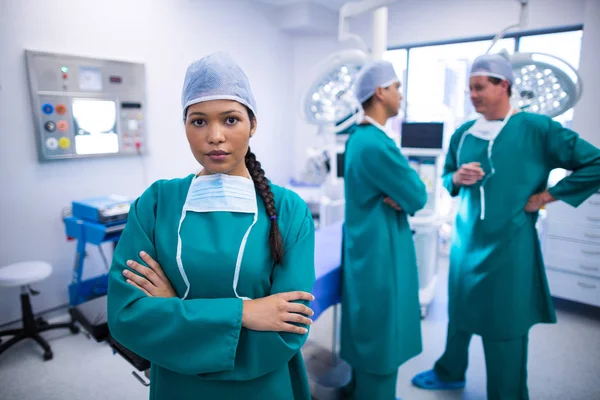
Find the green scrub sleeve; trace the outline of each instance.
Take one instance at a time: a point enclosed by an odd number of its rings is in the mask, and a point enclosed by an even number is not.
[[[442,175],[442,181],[444,186],[452,197],[458,196],[460,192],[460,186],[455,185],[452,180],[454,173],[458,170],[459,166],[457,164],[457,154],[459,143],[463,134],[464,130],[459,130],[452,136],[449,147],[446,157]]]
[[[238,346],[234,368],[214,373],[202,374],[201,378],[216,380],[249,380],[254,379],[279,369],[289,363],[291,359],[299,353],[307,338],[308,334],[300,334],[283,332],[261,331],[254,331],[243,328]],[[314,252],[314,223],[308,207],[303,203],[302,208],[298,208],[294,211],[296,215],[291,220],[289,237],[284,238],[284,259],[282,265],[275,265],[271,274],[272,287],[270,293],[274,294],[292,291],[300,291],[311,292],[315,281]],[[302,301],[305,306],[309,302]],[[282,234],[287,230],[282,229]]]
[[[600,189],[600,149],[580,138],[578,134],[571,130],[565,128],[558,122],[550,120],[546,141],[547,159],[551,169],[562,168],[573,172],[549,189],[549,193],[554,197],[574,207],[578,206],[589,197]]]
[[[365,177],[375,185],[384,195],[389,197],[400,206],[405,213],[412,216],[426,205],[427,199],[427,194],[425,185],[413,168],[411,168],[407,160],[400,152],[392,140],[383,142],[379,141],[374,141],[369,144],[369,148],[364,149],[360,154],[361,163],[364,165],[364,171]]]
[[[139,256],[140,249],[145,251],[156,260],[154,240],[155,213],[157,201],[157,184],[154,184],[137,200],[131,206],[126,227],[115,250],[109,274],[107,319],[111,335],[124,346],[155,364],[181,374],[197,374],[234,369],[237,348],[241,330],[242,310],[242,300],[237,298],[183,300],[179,298],[167,298],[147,297],[142,291],[127,283],[122,274],[127,260],[131,259],[145,265]]]

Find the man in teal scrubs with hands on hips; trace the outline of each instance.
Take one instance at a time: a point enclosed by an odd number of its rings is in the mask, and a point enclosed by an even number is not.
[[[450,254],[449,291],[448,309],[449,315],[446,350],[432,369],[413,377],[413,385],[428,390],[460,389],[464,387],[470,339],[473,334],[481,335],[484,347],[487,376],[487,399],[528,400],[527,373],[528,334],[533,324],[557,322],[549,290],[537,231],[535,226],[540,208],[553,201],[562,200],[575,208],[600,189],[600,150],[549,117],[516,110],[510,105],[511,87],[513,80],[512,67],[507,59],[499,54],[485,54],[473,62],[469,82],[472,102],[480,117],[461,126],[451,139],[443,174],[444,185],[452,196],[460,196],[460,204],[456,219]],[[549,172],[556,167],[574,171],[551,188],[547,189]]]

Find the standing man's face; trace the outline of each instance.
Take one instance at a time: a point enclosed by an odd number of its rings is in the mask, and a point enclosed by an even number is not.
[[[400,91],[401,84],[398,81],[383,90],[384,104],[386,108],[387,113],[389,117],[393,117],[398,114],[403,97]]]
[[[470,98],[475,109],[478,113],[485,114],[497,108],[499,104],[501,104],[505,95],[507,95],[508,86],[508,82],[504,80],[497,84],[492,83],[487,76],[474,76],[469,79]]]

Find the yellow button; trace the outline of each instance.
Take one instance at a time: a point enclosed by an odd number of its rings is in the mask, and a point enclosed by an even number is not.
[[[70,146],[70,139],[66,137],[61,137],[58,142],[60,148],[63,149],[68,149]]]

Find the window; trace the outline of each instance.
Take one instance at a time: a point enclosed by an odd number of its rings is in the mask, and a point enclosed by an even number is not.
[[[473,108],[467,91],[469,73],[472,63],[477,56],[485,53],[491,44],[491,40],[414,48],[410,50],[407,84],[407,119],[416,122],[431,122],[440,121],[451,124],[457,127],[473,114]],[[502,39],[496,46],[508,50],[511,54],[514,49],[514,39]]]
[[[401,120],[416,122],[444,122],[446,134],[445,143],[447,143],[452,132],[465,121],[472,119],[476,116],[468,95],[468,76],[473,59],[487,51],[492,42],[492,37],[479,40],[468,40],[458,43],[426,45],[390,50],[385,53],[384,58],[393,63],[397,73],[402,78],[404,98],[401,113],[388,123],[394,132],[398,131]],[[579,57],[583,32],[579,26],[568,31],[538,34],[521,34],[499,40],[491,51],[496,52],[504,49],[512,55],[517,47],[519,52],[537,52],[550,54],[561,58],[577,69],[579,65]],[[566,126],[570,126],[573,116],[572,109],[555,119]]]

